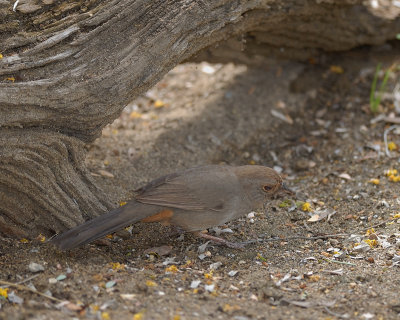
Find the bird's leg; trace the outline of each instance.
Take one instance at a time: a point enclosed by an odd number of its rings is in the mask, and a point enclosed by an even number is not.
[[[226,247],[237,249],[243,249],[245,246],[245,244],[238,242],[230,242],[222,238],[221,238],[207,234],[200,232],[195,232],[197,233],[193,233],[197,236],[205,239],[210,240],[218,244],[228,246]]]

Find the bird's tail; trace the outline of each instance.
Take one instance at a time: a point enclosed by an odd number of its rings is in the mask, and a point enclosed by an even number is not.
[[[73,249],[78,246],[86,244],[134,223],[157,213],[160,209],[160,207],[149,205],[145,205],[135,201],[131,201],[125,205],[109,212],[84,223],[54,237],[54,238],[49,241],[63,250]]]

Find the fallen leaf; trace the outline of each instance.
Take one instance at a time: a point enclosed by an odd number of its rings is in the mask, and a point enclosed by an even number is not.
[[[329,222],[331,216],[333,216],[336,212],[337,211],[330,209],[326,209],[322,210],[319,210],[315,211],[311,218],[306,221],[311,222],[315,222],[320,221],[326,218],[327,217]]]
[[[100,170],[98,171],[100,175],[106,177],[110,178],[114,178],[114,175],[111,173],[105,170]]]
[[[345,72],[344,71],[342,67],[340,66],[335,65],[331,65],[330,67],[330,71],[333,73],[341,74]]]
[[[73,303],[69,302],[64,306],[68,309],[72,311],[79,311],[83,309],[83,306],[75,304]]]
[[[311,218],[306,221],[311,222],[315,222],[320,220],[320,216],[318,214],[314,214]]]
[[[349,174],[345,173],[341,173],[340,175],[339,173],[339,177],[346,180],[352,180],[351,176]]]

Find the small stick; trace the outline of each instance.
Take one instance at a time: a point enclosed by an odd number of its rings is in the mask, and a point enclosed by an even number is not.
[[[395,129],[399,128],[399,126],[397,125],[392,125],[384,131],[384,137],[385,151],[386,155],[390,158],[392,157],[389,150],[388,145],[388,141],[387,136],[389,132],[394,130]]]
[[[314,240],[330,238],[342,237],[346,237],[351,235],[351,233],[339,233],[337,234],[332,234],[317,236],[310,237],[302,236],[295,236],[283,238],[278,238],[262,239],[258,241],[262,242],[283,241],[296,240]],[[362,232],[369,230],[369,229],[378,227],[389,222],[394,219],[390,218],[389,218],[377,224],[361,229]]]
[[[332,311],[327,307],[326,306],[324,307],[326,312],[331,315],[336,317],[346,319],[350,318],[350,317],[347,313],[343,314],[336,313]]]
[[[19,290],[23,290],[31,292],[37,294],[54,301],[59,302],[63,302],[66,300],[61,300],[56,298],[40,292],[30,288],[26,286],[21,285],[16,283],[9,282],[1,280],[0,281],[0,285],[5,285],[11,287],[13,287]]]
[[[343,237],[350,235],[350,234],[343,233],[341,234],[331,234],[319,236],[310,237],[302,236],[295,236],[283,238],[277,238],[261,239],[258,241],[263,242],[281,241],[300,240],[313,240],[330,238]]]
[[[20,285],[21,284],[29,281],[39,276],[41,274],[38,274],[34,275],[23,280],[16,283],[16,284]]]
[[[394,219],[392,218],[391,218],[384,220],[384,221],[369,227],[368,227],[364,229],[361,230],[366,231],[372,228],[375,228],[380,226]]]
[[[341,264],[353,266],[355,266],[357,265],[352,263],[340,261],[336,260],[324,259],[323,260],[328,262]]]

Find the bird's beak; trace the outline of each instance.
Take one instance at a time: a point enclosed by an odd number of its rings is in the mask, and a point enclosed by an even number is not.
[[[282,193],[288,194],[289,195],[293,195],[291,196],[295,195],[295,192],[293,191],[289,188],[283,183],[282,182],[282,186],[281,189]]]

